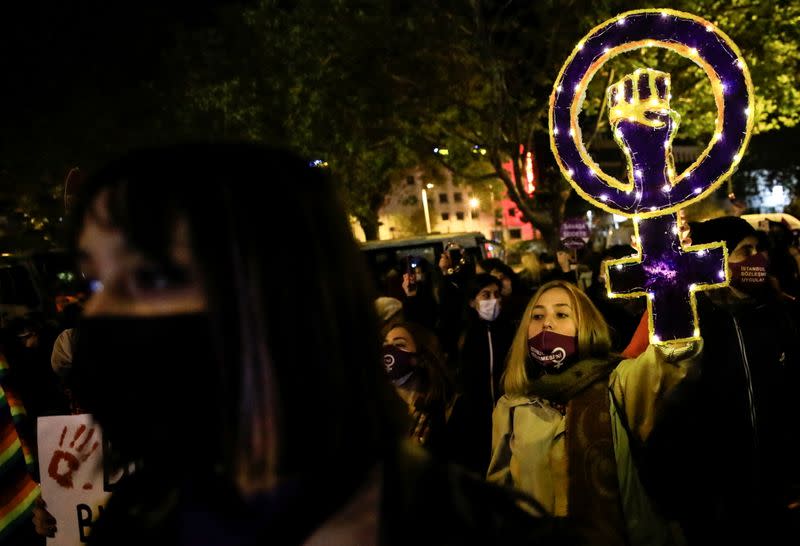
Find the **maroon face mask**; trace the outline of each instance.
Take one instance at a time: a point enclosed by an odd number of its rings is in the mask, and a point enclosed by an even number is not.
[[[544,330],[528,340],[529,355],[531,363],[537,370],[550,374],[559,373],[565,370],[575,359],[577,355],[577,336],[568,336]]]
[[[730,285],[744,292],[751,294],[758,291],[764,287],[767,279],[767,274],[768,260],[761,253],[757,253],[740,262],[734,263],[729,262],[729,266],[731,274]]]
[[[384,371],[392,382],[399,386],[405,383],[416,369],[415,362],[416,358],[416,354],[401,349],[393,345],[384,345],[383,350],[383,357]]]

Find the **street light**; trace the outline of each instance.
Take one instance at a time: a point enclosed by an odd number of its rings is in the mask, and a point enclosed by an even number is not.
[[[431,232],[431,226],[429,212],[427,194],[426,188],[431,189],[435,186],[431,183],[427,183],[425,188],[422,188],[421,193],[422,197],[422,201],[425,219],[427,232],[429,235]]]
[[[470,210],[469,213],[469,228],[472,229],[474,228],[473,216],[474,212],[480,205],[480,200],[474,197],[469,199]]]

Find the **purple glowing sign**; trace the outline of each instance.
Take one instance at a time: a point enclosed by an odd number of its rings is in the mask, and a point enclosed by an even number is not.
[[[694,292],[727,284],[727,255],[723,242],[683,248],[678,233],[676,211],[710,194],[736,169],[748,142],[753,122],[753,93],[749,72],[736,46],[726,35],[698,16],[670,10],[637,10],[620,15],[594,28],[576,47],[558,75],[550,101],[551,148],[564,175],[583,198],[612,213],[633,217],[640,251],[637,255],[608,263],[611,297],[648,297],[651,341],[657,343],[699,338]],[[642,47],[661,47],[670,49],[700,65],[710,79],[719,112],[713,138],[695,162],[681,174],[675,172],[672,157],[672,140],[679,126],[679,114],[670,108],[670,74],[649,69],[638,69],[607,89],[610,122],[615,138],[628,159],[628,180],[623,182],[607,174],[592,160],[583,144],[578,120],[587,88],[594,74],[612,57]]]

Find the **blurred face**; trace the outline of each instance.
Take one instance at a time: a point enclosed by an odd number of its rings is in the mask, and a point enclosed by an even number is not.
[[[512,284],[511,279],[506,276],[502,271],[498,270],[492,270],[491,275],[500,280],[502,284],[501,294],[504,296],[509,296],[512,292]]]
[[[573,307],[569,293],[563,288],[557,287],[548,290],[541,294],[532,311],[528,331],[528,337],[532,338],[546,329],[570,337],[577,335],[576,311]]]
[[[106,204],[107,193],[101,193],[96,201],[95,215],[87,215],[78,242],[82,270],[87,278],[95,280],[96,289],[86,302],[83,312],[84,316],[103,315],[158,316],[206,311],[207,305],[198,269],[192,258],[187,226],[180,222],[175,231],[170,265],[164,266],[154,263],[129,246],[121,230],[109,226]]]
[[[756,254],[757,250],[758,239],[754,236],[748,236],[743,239],[729,255],[729,262],[734,263],[739,263]]]
[[[410,333],[404,327],[395,327],[388,332],[385,337],[384,342],[385,345],[392,345],[402,350],[414,353],[418,351],[414,340]]]
[[[18,336],[22,344],[26,348],[34,348],[38,346],[39,342],[39,338],[37,333],[27,330]]]

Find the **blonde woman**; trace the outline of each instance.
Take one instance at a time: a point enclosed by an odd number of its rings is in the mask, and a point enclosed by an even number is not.
[[[545,284],[536,293],[528,305],[511,347],[503,382],[505,394],[497,403],[493,415],[492,457],[488,472],[489,481],[511,485],[531,495],[554,515],[568,518],[584,531],[594,544],[680,544],[680,538],[669,523],[655,511],[642,486],[631,455],[631,448],[646,441],[666,394],[681,380],[695,363],[701,343],[692,343],[663,350],[651,345],[637,360],[623,360],[609,353],[610,339],[606,322],[588,298],[573,283],[557,280]]]

